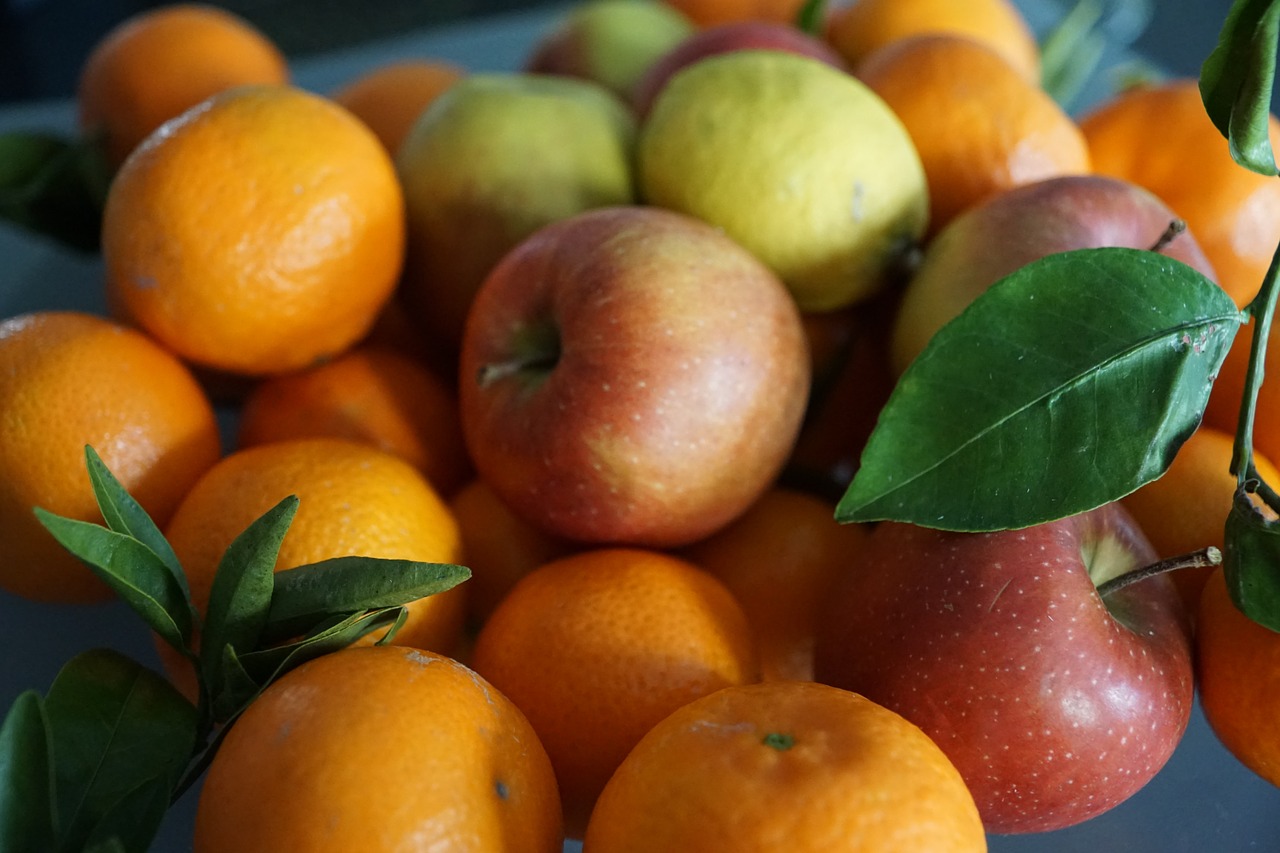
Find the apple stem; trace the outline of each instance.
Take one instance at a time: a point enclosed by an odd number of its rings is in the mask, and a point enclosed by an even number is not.
[[[1169,224],[1149,250],[1157,253],[1167,247],[1174,239],[1185,231],[1187,227],[1185,221],[1178,219],[1174,219]]]
[[[1100,596],[1104,598],[1121,589],[1150,577],[1172,571],[1191,568],[1209,568],[1222,564],[1222,554],[1220,549],[1214,546],[1209,546],[1203,549],[1181,556],[1165,559],[1112,578],[1097,587]]]

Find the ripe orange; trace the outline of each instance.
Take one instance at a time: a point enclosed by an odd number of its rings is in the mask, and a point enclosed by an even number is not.
[[[469,619],[476,626],[482,625],[499,603],[519,580],[541,565],[580,549],[580,545],[556,537],[512,511],[482,479],[477,478],[462,487],[451,499],[450,506],[458,523],[468,567],[473,573],[468,581],[467,602]]]
[[[171,354],[140,333],[91,314],[49,311],[20,315],[0,322],[0,542],[4,543],[0,567],[0,588],[32,599],[63,602],[101,600],[110,596],[109,588],[64,549],[37,522],[33,506],[76,519],[102,522],[85,466],[84,446],[92,444],[107,466],[158,524],[164,525],[187,490],[220,457],[220,439],[212,405],[188,369]]]
[[[994,192],[1060,175],[1081,174],[1090,171],[1089,153],[1083,134],[1069,115],[1039,86],[1029,82],[1007,61],[990,48],[968,38],[952,35],[921,35],[897,40],[871,53],[855,70],[856,75],[885,101],[906,127],[923,163],[930,197],[930,231],[935,233],[960,212]]]
[[[705,27],[723,23],[747,20],[760,20],[787,23],[795,22],[805,0],[662,0],[683,13],[698,26]]]
[[[687,704],[653,727],[628,755],[601,794],[585,835],[584,853],[786,850],[796,853],[894,853],[986,851],[986,839],[976,806],[956,768],[922,731],[902,717],[854,693],[812,682],[776,682],[727,688]]]
[[[496,609],[478,635],[472,657],[474,668],[525,712],[551,758],[559,784],[569,836],[580,837],[595,799],[626,754],[654,724],[682,705],[722,687],[754,681],[759,676],[756,654],[745,616],[727,588],[709,574],[676,557],[640,549],[604,549],[581,552],[546,564],[521,579]]]
[[[761,675],[764,680],[813,680],[813,658],[815,623],[818,609],[841,572],[849,571],[868,535],[863,526],[838,524],[834,518],[834,505],[804,492],[776,487],[766,493],[731,525],[682,551],[683,556],[722,580],[741,604],[754,633],[761,660]]]
[[[231,373],[262,375],[299,369],[340,352],[364,336],[395,289],[402,262],[405,229],[403,199],[392,161],[371,131],[353,115],[324,98],[285,86],[258,86],[228,91],[185,113],[138,147],[121,168],[110,187],[104,213],[102,242],[111,308],[193,363]]]
[[[910,37],[929,34],[948,34],[972,38],[1000,54],[1029,84],[1040,85],[1040,51],[1035,35],[1018,6],[1008,0],[967,0],[963,4],[950,0],[854,0],[832,9],[826,21],[825,38],[855,68],[873,52],[893,42]]]
[[[100,134],[109,164],[117,167],[142,140],[165,122],[220,91],[246,84],[284,84],[290,79],[286,59],[271,39],[237,15],[211,5],[179,3],[142,11],[117,25],[96,43],[81,69],[76,95],[80,127],[88,134]]]
[[[360,345],[330,361],[301,371],[269,378],[252,388],[244,402],[239,423],[238,442],[243,447],[296,438],[329,436],[361,441],[401,456],[420,470],[442,496],[450,496],[471,476],[454,393],[420,362],[387,348]]]
[[[512,703],[462,664],[434,654],[409,648],[379,647],[339,651],[305,663],[271,685],[232,726],[211,764],[200,795],[194,829],[194,850],[201,853],[292,850],[377,853],[408,850],[505,851],[512,853],[558,853],[563,848],[559,806],[552,767],[528,723]]]
[[[279,552],[276,571],[335,557],[350,555],[447,563],[463,562],[457,524],[447,506],[417,470],[397,456],[367,445],[342,439],[320,438],[275,442],[237,451],[223,458],[200,478],[179,505],[165,532],[187,576],[194,605],[203,614],[217,566],[227,547],[249,524],[287,496],[296,494],[300,504]],[[460,639],[465,603],[465,583],[410,604],[408,617],[393,641],[398,644],[448,653]],[[189,686],[190,670],[160,643],[167,670],[181,688]],[[373,642],[372,634],[361,642]]]
[[[1237,479],[1230,471],[1234,439],[1232,435],[1209,426],[1201,426],[1182,446],[1164,475],[1125,497],[1122,502],[1135,518],[1161,558],[1180,557],[1209,546],[1223,547],[1225,522],[1232,506]],[[1194,614],[1199,595],[1211,569],[1182,569],[1170,574],[1190,614]],[[1280,485],[1280,471],[1263,455],[1255,452],[1254,461],[1260,475],[1271,485]]]
[[[1230,599],[1222,570],[1218,569],[1206,580],[1200,600],[1195,643],[1200,703],[1209,725],[1226,748],[1246,766],[1271,783],[1280,786],[1280,732],[1274,724],[1280,708],[1280,634],[1263,627],[1240,612]]]
[[[1142,186],[1159,196],[1187,223],[1217,273],[1219,282],[1242,308],[1257,294],[1280,237],[1280,181],[1250,171],[1233,162],[1228,144],[1207,116],[1195,79],[1176,79],[1168,82],[1135,86],[1122,91],[1080,118],[1095,172],[1123,178]],[[1270,134],[1274,145],[1280,138],[1280,120],[1270,117]]]
[[[464,75],[464,68],[449,62],[434,60],[403,60],[378,66],[353,79],[331,94],[331,98],[363,120],[378,137],[393,158],[420,114],[445,90]]]

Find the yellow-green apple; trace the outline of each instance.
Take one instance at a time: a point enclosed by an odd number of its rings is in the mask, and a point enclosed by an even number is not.
[[[846,72],[847,66],[840,54],[824,41],[793,26],[777,22],[761,20],[747,20],[723,23],[699,30],[681,41],[654,61],[636,83],[631,93],[632,105],[638,116],[643,117],[659,91],[671,76],[691,63],[710,56],[736,50],[753,49],[780,50],[814,58]]]
[[[413,317],[449,358],[454,358],[470,300],[491,268],[510,248],[541,226],[589,208],[631,203],[634,195],[632,170],[635,122],[626,104],[598,84],[577,79],[526,74],[474,74],[455,83],[420,115],[397,154],[397,170],[405,191],[407,223],[407,256],[401,292]]]
[[[651,64],[696,31],[692,21],[671,5],[651,0],[586,0],[569,9],[541,39],[526,60],[525,70],[535,73],[559,74],[596,81],[626,100]]]
[[[918,724],[950,757],[970,787],[989,833],[1046,832],[1075,824],[1109,810],[1142,788],[1165,764],[1186,730],[1193,696],[1189,622],[1169,576],[1155,575],[1100,595],[1098,584],[1157,561],[1155,552],[1127,512],[1114,503],[1086,513],[1024,529],[981,534],[945,532],[893,521],[878,524],[856,566],[852,564],[820,620],[815,653],[816,679],[863,694]]]
[[[957,315],[991,284],[1036,259],[1061,251],[1110,246],[1157,250],[1214,278],[1213,269],[1193,235],[1185,230],[1165,239],[1165,232],[1178,217],[1163,201],[1144,189],[1122,180],[1103,176],[1083,175],[1052,178],[997,193],[952,220],[927,245],[920,263],[907,282],[891,337],[891,366],[899,376],[941,327]]]
[[[464,434],[478,472],[515,512],[556,535],[582,542],[675,546],[698,540],[737,517],[775,480],[795,440],[809,391],[810,371],[806,340],[796,306],[781,281],[757,259],[718,230],[691,217],[643,206],[620,206],[576,215],[544,227],[508,253],[483,284],[468,316],[461,352],[459,392]]]

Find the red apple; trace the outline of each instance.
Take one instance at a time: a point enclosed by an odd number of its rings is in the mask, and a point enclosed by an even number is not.
[[[647,114],[653,101],[668,79],[682,68],[700,59],[734,50],[753,49],[781,50],[817,59],[842,70],[848,69],[841,55],[823,41],[793,26],[761,20],[750,20],[720,24],[700,30],[686,38],[656,60],[638,80],[632,92],[632,105],[637,116],[642,117]]]
[[[900,523],[878,524],[864,553],[831,599],[819,627],[816,651],[816,680],[859,693],[902,714],[929,734],[957,766],[973,793],[989,833],[1046,832],[1076,824],[1109,810],[1142,788],[1165,764],[1186,730],[1193,698],[1189,623],[1169,576],[1157,575],[1100,596],[1095,585],[1157,560],[1154,551],[1129,515],[1116,503],[1090,512],[1026,529],[979,534],[946,532]]]
[[[656,208],[621,206],[584,213],[545,226],[506,255],[481,286],[468,317],[462,346],[459,395],[464,434],[480,475],[517,513],[556,535],[582,542],[677,546],[706,536],[741,514],[776,478],[795,440],[807,400],[811,375],[806,340],[796,304],[775,274],[720,231],[696,219]]]
[[[957,315],[992,283],[1036,259],[1061,251],[1109,246],[1148,249],[1160,245],[1159,251],[1214,278],[1214,270],[1191,233],[1187,230],[1161,244],[1161,236],[1177,216],[1163,201],[1141,187],[1118,179],[1101,176],[1063,176],[999,192],[952,220],[927,246],[920,264],[907,283],[891,337],[891,363],[895,374],[900,374],[944,324]]]

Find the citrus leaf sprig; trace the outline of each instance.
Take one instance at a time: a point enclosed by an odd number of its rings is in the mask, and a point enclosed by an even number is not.
[[[0,726],[0,849],[7,851],[146,851],[170,805],[198,779],[234,721],[266,687],[296,665],[380,631],[379,644],[390,641],[404,620],[406,603],[449,589],[470,577],[469,569],[455,565],[351,556],[273,572],[278,552],[299,504],[295,496],[286,497],[241,533],[226,551],[217,569],[206,614],[201,621],[175,553],[154,522],[107,468],[91,446],[84,451],[90,480],[105,526],[74,520],[36,509],[40,521],[60,543],[83,561],[163,640],[193,664],[199,693],[194,704],[160,675],[118,652],[95,648],[64,665],[45,696],[31,689],[18,696]]]

